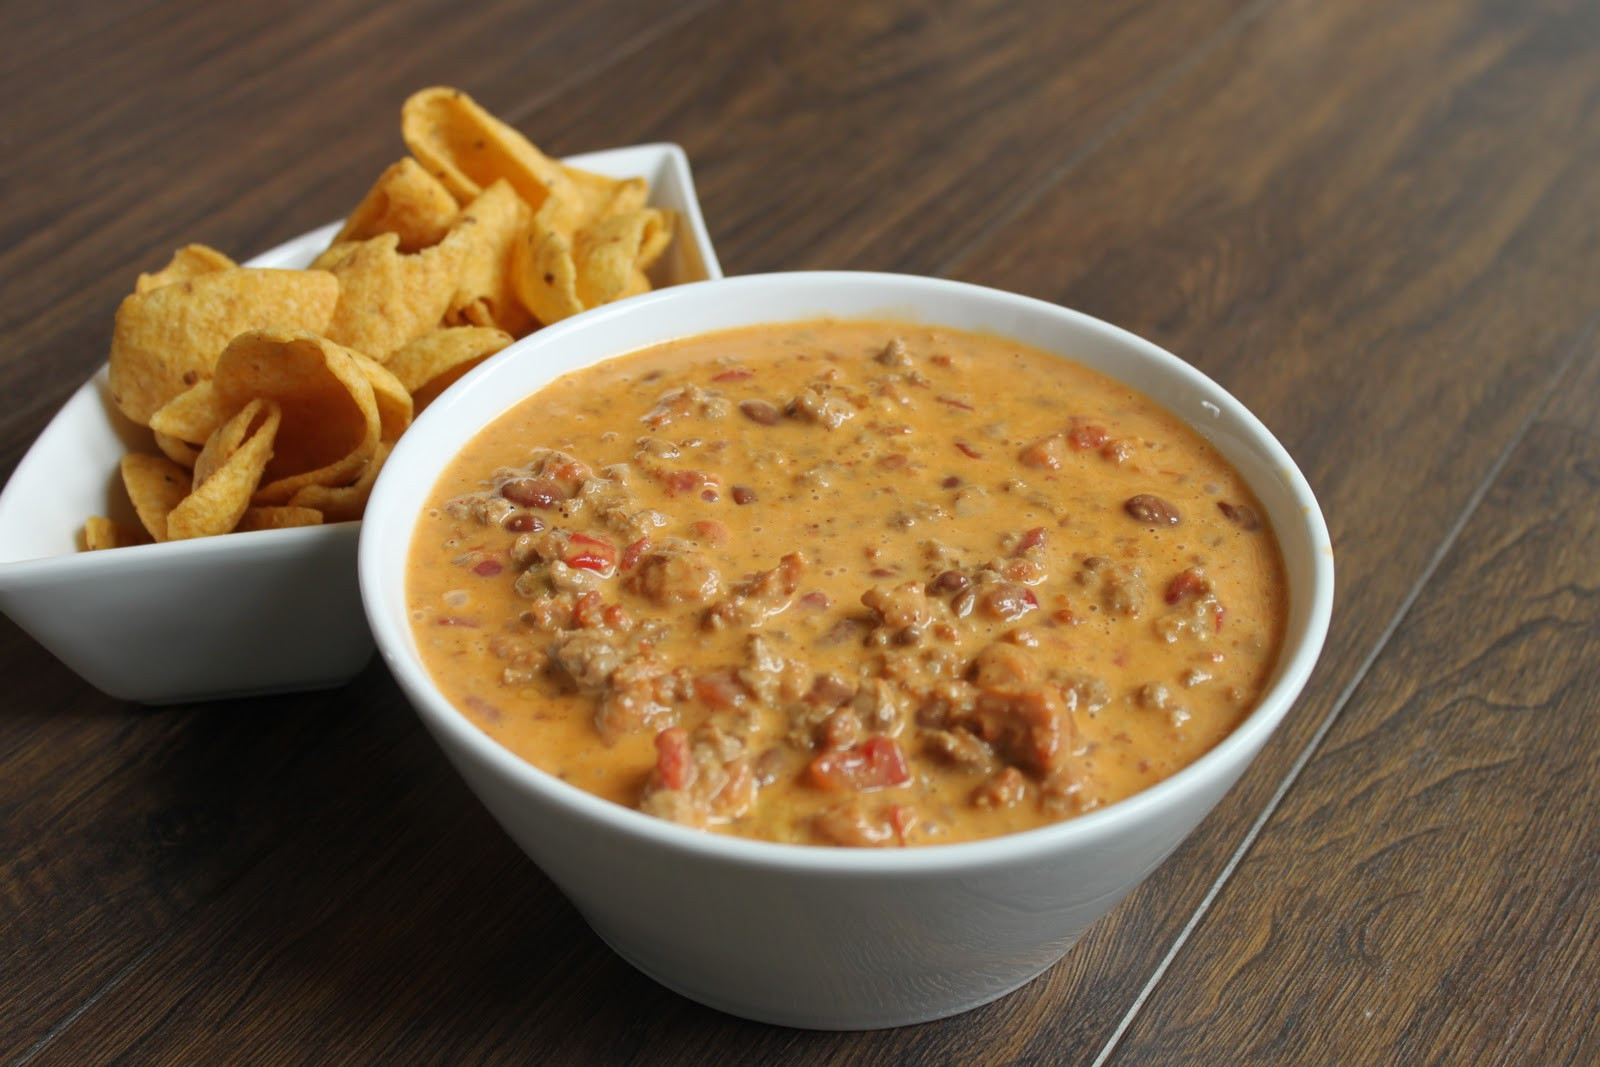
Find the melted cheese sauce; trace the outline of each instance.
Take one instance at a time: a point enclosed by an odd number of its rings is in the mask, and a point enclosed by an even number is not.
[[[708,829],[775,840],[828,844],[918,844],[973,839],[1044,825],[1131,795],[1194,761],[1234,729],[1263,692],[1281,647],[1287,596],[1281,553],[1248,487],[1203,437],[1137,392],[1074,363],[994,337],[898,323],[817,321],[712,333],[648,349],[563,377],[488,427],[450,464],[414,534],[408,591],[418,643],[440,689],[500,743],[536,765],[604,798]]]

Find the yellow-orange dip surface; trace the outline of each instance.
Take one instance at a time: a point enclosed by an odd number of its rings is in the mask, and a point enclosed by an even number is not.
[[[413,536],[407,592],[421,655],[445,695],[512,752],[593,794],[689,825],[789,843],[910,846],[982,838],[1051,823],[1131,795],[1191,763],[1238,726],[1264,689],[1281,646],[1288,597],[1281,554],[1258,504],[1240,477],[1197,432],[1135,391],[1063,358],[990,336],[899,323],[818,321],[733,330],[667,343],[562,377],[500,418],[449,463]]]

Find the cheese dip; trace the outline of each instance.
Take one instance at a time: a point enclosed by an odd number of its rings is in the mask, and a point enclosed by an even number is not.
[[[898,322],[816,321],[738,329],[668,342],[564,376],[504,414],[454,458],[434,490],[411,545],[407,596],[420,653],[445,696],[512,752],[587,792],[690,826],[768,840],[827,845],[921,845],[981,838],[1049,824],[1127,797],[1195,761],[1243,721],[1270,680],[1283,636],[1288,593],[1281,555],[1263,512],[1241,477],[1192,427],[1127,386],[1058,356],[996,337]]]

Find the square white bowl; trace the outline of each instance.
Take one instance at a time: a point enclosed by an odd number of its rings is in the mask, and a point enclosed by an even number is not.
[[[20,462],[0,496],[0,609],[91,685],[118,699],[158,704],[331,687],[343,684],[360,671],[375,650],[359,597],[355,567],[359,522],[235,534],[88,553],[78,550],[83,521],[95,513],[135,521],[119,485],[119,458],[129,450],[156,451],[150,432],[125,418],[110,400],[104,367],[69,399]],[[572,156],[567,163],[607,176],[647,178],[651,204],[678,213],[677,239],[656,271],[659,286],[723,276],[699,208],[687,157],[675,144],[647,144]],[[300,268],[326,247],[341,224],[334,223],[299,236],[249,261],[250,266]]]

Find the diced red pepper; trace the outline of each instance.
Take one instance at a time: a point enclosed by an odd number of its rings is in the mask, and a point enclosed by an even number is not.
[[[582,533],[573,533],[570,538],[566,555],[562,560],[569,566],[604,573],[613,569],[616,563],[616,550],[614,545],[607,540],[590,536]]]
[[[894,740],[882,736],[871,738],[849,748],[824,752],[813,759],[808,767],[808,779],[813,786],[832,791],[842,790],[869,791],[905,784],[910,781],[910,774],[903,752]]]

